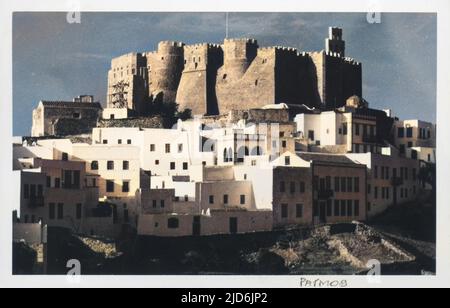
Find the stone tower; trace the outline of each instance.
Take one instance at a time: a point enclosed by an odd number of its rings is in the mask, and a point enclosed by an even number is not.
[[[345,57],[345,41],[341,38],[343,38],[343,31],[341,28],[331,27],[329,29],[329,36],[326,40],[326,53],[335,53],[340,57]]]
[[[227,74],[227,77],[233,80],[237,80],[241,78],[245,73],[250,65],[257,55],[258,47],[257,41],[253,39],[225,39],[223,44],[224,64],[222,71],[223,74]]]
[[[157,52],[147,53],[149,77],[149,95],[153,101],[159,100],[165,103],[175,102],[176,95],[184,65],[184,43],[169,41],[164,41],[159,43]]]
[[[139,113],[144,111],[145,103],[148,96],[148,82],[147,59],[143,54],[137,53],[130,53],[113,59],[111,63],[111,68],[108,73],[108,83],[107,104],[107,108],[116,109],[126,109],[135,111]],[[116,86],[120,83],[123,83],[124,87],[121,88],[121,93],[117,93],[118,90]],[[121,96],[120,105],[116,104]]]
[[[187,108],[191,109],[194,115],[214,114],[218,114],[218,108],[216,92],[216,87],[217,69],[223,65],[223,53],[220,45],[208,44],[200,44],[185,46],[184,51],[185,58],[184,61],[184,68],[178,90],[176,100],[180,107],[180,111]]]

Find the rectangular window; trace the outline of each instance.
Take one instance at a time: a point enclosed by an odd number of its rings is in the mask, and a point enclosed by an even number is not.
[[[107,164],[107,170],[114,170],[114,161],[108,161]]]
[[[152,206],[153,208],[157,208],[157,200],[153,200],[152,202]]]
[[[165,200],[161,200],[160,202],[160,206],[161,208],[165,208]]]
[[[351,200],[347,200],[347,215],[348,217],[352,217],[353,215],[353,201]]]
[[[122,143],[122,139],[119,139],[118,142],[119,145],[123,144]]]
[[[81,220],[82,216],[82,204],[77,204],[76,207],[76,218],[77,220]]]
[[[183,144],[178,144],[178,153],[182,153],[183,151]]]
[[[290,156],[286,156],[285,159],[285,164],[286,166],[290,166],[291,163]]]
[[[114,191],[114,181],[110,180],[107,180],[106,183],[106,191],[109,193],[113,193]]]
[[[302,218],[303,216],[303,205],[301,204],[297,204],[296,207],[296,218]]]
[[[305,182],[300,182],[300,193],[305,193]]]
[[[360,124],[355,124],[355,135],[358,136],[360,135]]]
[[[346,217],[347,208],[347,204],[345,200],[341,200],[341,209],[340,213],[341,215],[339,216],[343,217]]]
[[[175,162],[171,162],[170,165],[170,170],[175,170],[176,168],[176,163]]]
[[[91,164],[91,170],[98,170],[99,168],[99,166],[98,161],[92,161]]]
[[[36,197],[36,185],[32,184],[30,186],[30,197],[32,198]]]
[[[354,215],[355,217],[359,217],[360,213],[359,204],[359,200],[355,200],[354,203]],[[369,202],[369,206],[370,208],[370,204]]]
[[[129,170],[129,161],[123,161],[123,170]]]
[[[347,190],[348,192],[352,192],[353,190],[353,178],[349,177],[347,179]]]
[[[211,195],[209,197],[209,204],[212,204],[210,205],[214,204],[214,197],[215,196]]]
[[[374,199],[378,199],[378,187],[374,187]]]
[[[125,193],[129,193],[130,191],[130,182],[128,181],[123,181],[122,192]]]
[[[69,157],[67,153],[62,153],[62,160],[64,161],[68,161],[69,159]]]
[[[327,207],[326,211],[327,217],[331,217],[332,215],[332,200],[328,199],[330,200],[327,200]]]
[[[108,144],[108,140],[104,139],[102,143],[105,145]]]
[[[240,198],[240,203],[241,205],[245,205],[246,203],[246,196],[245,195],[241,195]]]
[[[55,188],[58,188],[58,190],[61,186],[61,182],[60,178],[55,178]]]
[[[290,185],[290,192],[291,194],[295,194],[296,190],[296,184],[295,182],[291,182]]]
[[[381,169],[381,179],[385,179],[385,167],[382,166]]]
[[[128,145],[131,145],[132,144],[132,140],[130,139],[128,139],[127,142]]]
[[[327,175],[326,180],[325,187],[326,185],[326,190],[331,190],[331,178],[332,177],[328,176]]]
[[[189,163],[185,162],[183,164],[183,170],[188,170],[188,164]]]
[[[281,181],[280,184],[280,191],[281,193],[285,193],[286,189],[286,186],[284,181]]]
[[[334,180],[334,188],[335,192],[339,192],[340,190],[340,179],[339,177],[335,177]]]
[[[370,136],[373,137],[375,136],[375,126],[370,126]]]
[[[229,196],[228,195],[224,195],[223,198],[223,202],[226,206],[229,202]]]
[[[281,207],[281,218],[288,218],[288,205],[286,204],[282,204]]]
[[[375,166],[374,169],[374,178],[377,179],[378,177],[378,166]]]
[[[76,170],[74,171],[73,172],[73,183],[72,188],[76,189],[80,189],[81,187],[81,172],[77,170]]]
[[[343,123],[343,135],[347,135],[348,133],[348,127],[347,123]]]
[[[165,153],[170,153],[171,152],[171,148],[170,144],[166,144],[165,147]]]
[[[63,175],[64,175],[63,180],[63,188],[66,189],[71,189],[72,187],[72,171],[68,170],[64,170]]]
[[[43,187],[42,185],[38,185],[37,188],[37,196],[39,197],[43,197]]]
[[[56,218],[55,213],[55,205],[54,203],[50,203],[49,206],[49,218],[50,220],[54,220]]]
[[[407,138],[412,138],[413,136],[413,128],[411,127],[407,127],[406,134]]]
[[[346,184],[346,179],[347,178],[343,177],[341,179],[341,190],[342,192],[346,192],[347,191]]]
[[[314,135],[314,131],[313,130],[309,130],[308,133],[308,138],[309,140],[314,141],[315,139]]]
[[[156,145],[155,144],[151,144],[150,147],[150,152],[155,152],[156,150]]]
[[[404,138],[404,134],[405,132],[403,127],[399,127],[398,130],[398,138]]]
[[[356,177],[354,179],[354,191],[357,193],[359,193],[360,189],[358,188],[360,188],[359,183],[359,179],[360,178]]]
[[[390,199],[390,189],[388,186],[386,189],[386,199]]]
[[[59,202],[57,209],[57,216],[58,220],[62,220],[64,217],[64,204],[60,203]]]
[[[48,176],[46,178],[46,186],[47,188],[51,188],[51,178],[52,177]]]
[[[386,167],[385,173],[386,171],[385,178],[386,179],[390,179],[390,168],[388,167]]]
[[[340,214],[340,201],[338,200],[334,200],[334,216],[339,216]]]
[[[30,197],[30,189],[28,184],[24,184],[24,189],[23,193],[24,199],[29,199]]]

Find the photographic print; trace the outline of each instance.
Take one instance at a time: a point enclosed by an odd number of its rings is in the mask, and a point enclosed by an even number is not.
[[[238,7],[205,11],[179,8],[135,11],[135,7],[101,8],[93,6],[39,11],[21,9],[10,11],[10,56],[11,108],[5,111],[6,139],[1,161],[6,162],[2,190],[8,197],[4,211],[9,221],[1,232],[8,240],[6,275],[23,285],[37,277],[53,283],[63,276],[69,286],[92,282],[89,277],[117,277],[117,283],[125,283],[127,277],[161,286],[180,286],[187,277],[197,286],[197,276],[214,287],[259,286],[281,286],[346,288],[358,281],[371,286],[424,277],[443,278],[445,258],[437,255],[448,251],[448,231],[441,222],[448,213],[440,205],[443,201],[439,172],[447,168],[437,160],[437,139],[446,136],[445,122],[437,130],[442,86],[443,63],[440,52],[444,44],[438,11],[370,9],[360,11],[308,10],[242,10]],[[274,294],[256,291],[248,293],[180,292],[173,300],[183,303],[256,303],[275,302]],[[447,149],[439,147],[441,158]]]
[[[14,219],[14,274],[66,274],[68,260],[78,260],[82,274],[284,274],[311,275],[362,274],[378,264],[385,274],[417,275],[435,272],[436,208],[435,194],[436,138],[436,14],[382,14],[382,23],[369,23],[365,13],[84,13],[72,23],[66,13],[16,13],[13,20],[14,94],[14,180],[17,187],[17,206]]]

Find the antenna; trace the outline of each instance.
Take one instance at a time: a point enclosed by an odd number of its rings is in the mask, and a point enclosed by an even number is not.
[[[226,38],[230,37],[229,36],[229,14],[230,13],[226,12]]]

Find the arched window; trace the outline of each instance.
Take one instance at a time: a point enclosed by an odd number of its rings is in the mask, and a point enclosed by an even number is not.
[[[233,152],[232,148],[229,148],[228,150],[228,154],[229,162],[233,162]]]
[[[223,160],[224,162],[228,162],[228,151],[225,147],[223,154]]]
[[[226,162],[232,162],[233,160],[233,152],[231,148],[227,149],[225,147],[223,154],[223,161]]]
[[[244,146],[242,146],[238,149],[237,158],[237,162],[239,163],[243,163],[244,161],[245,156],[249,156],[249,151],[248,147]]]
[[[175,218],[173,217],[168,219],[168,228],[171,229],[175,229],[179,228],[179,222],[178,218]]]
[[[251,155],[254,156],[259,156],[263,155],[263,151],[261,147],[259,146],[255,147],[252,150]]]

